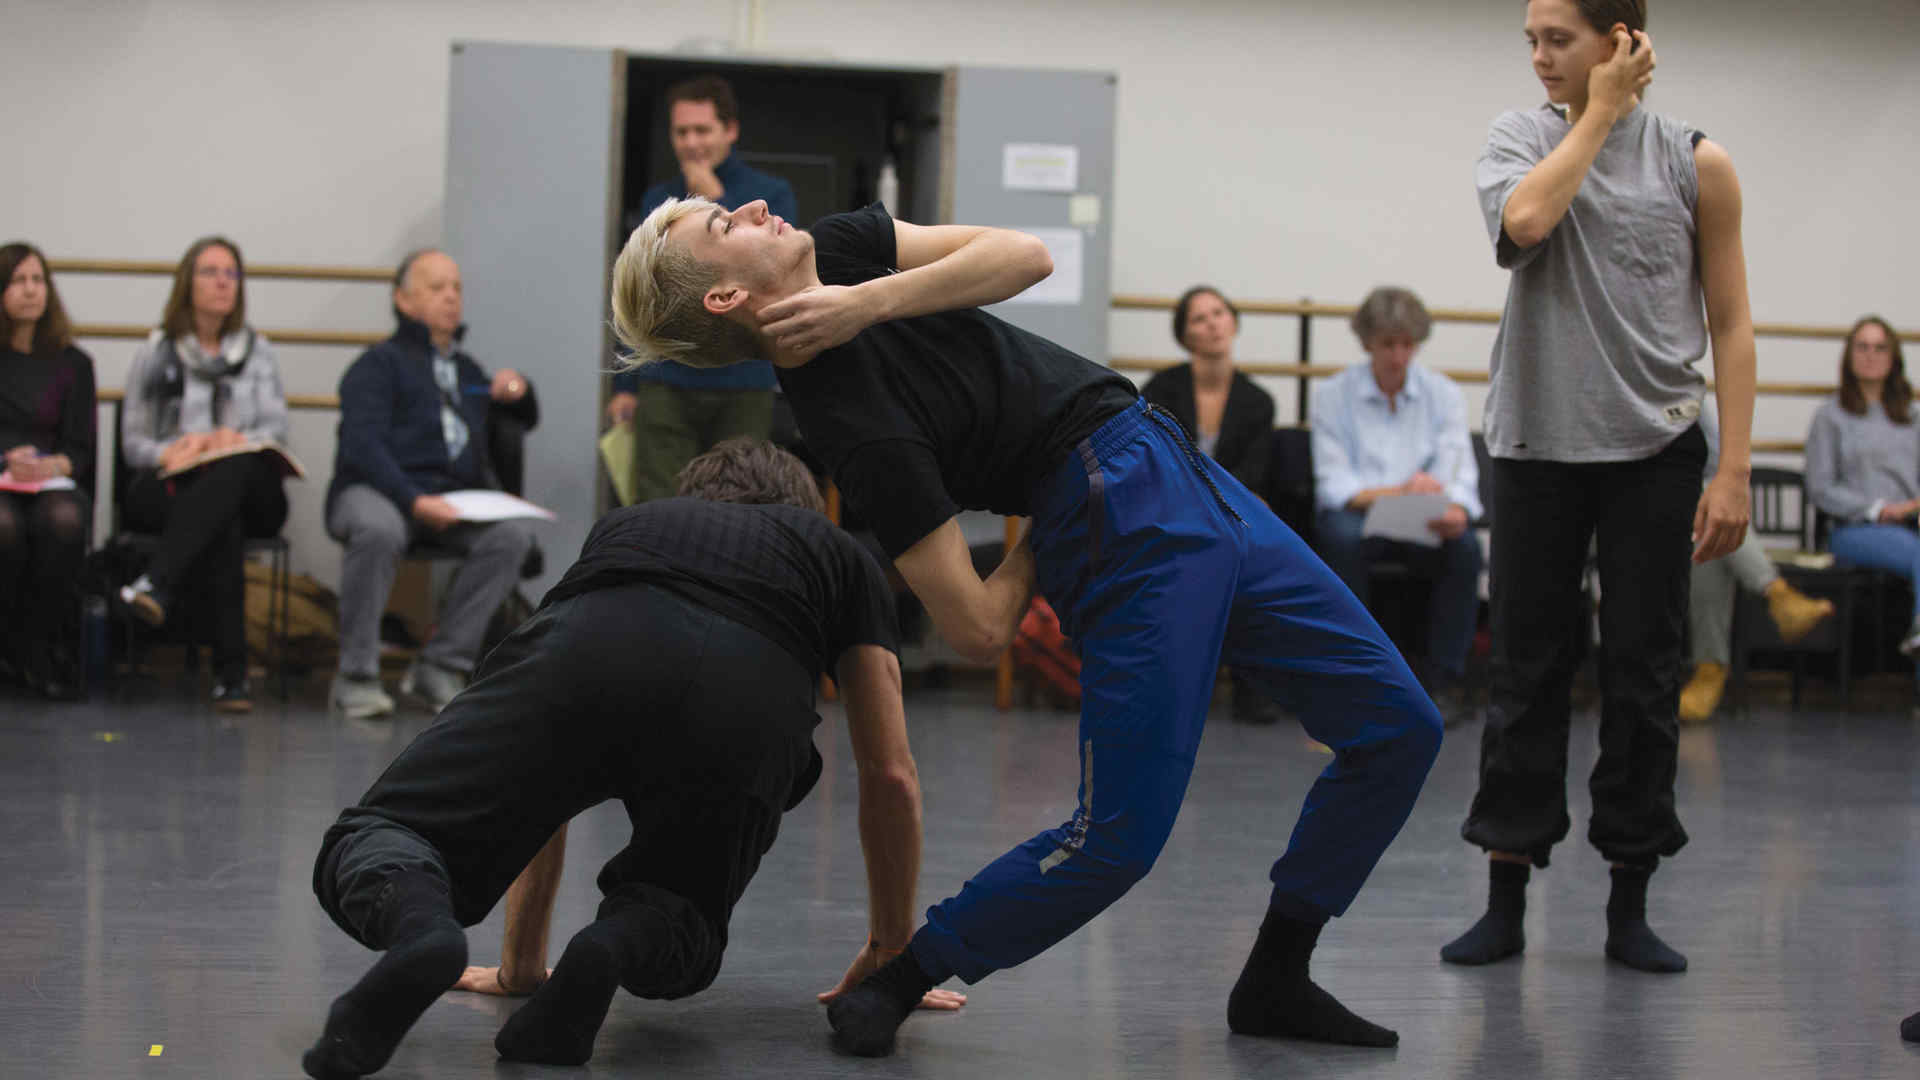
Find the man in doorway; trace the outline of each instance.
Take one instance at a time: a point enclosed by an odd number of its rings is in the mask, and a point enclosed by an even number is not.
[[[825,218],[808,234],[754,201],[734,211],[699,199],[663,203],[632,236],[614,268],[615,331],[634,351],[714,364],[757,353],[773,359],[806,441],[864,517],[949,644],[973,659],[991,659],[1007,646],[1036,581],[1082,653],[1079,806],[1072,819],[1003,855],[930,911],[905,952],[828,1008],[837,1046],[855,1055],[889,1054],[898,1027],[931,987],[955,975],[970,983],[1036,956],[1099,914],[1151,870],[1186,792],[1220,660],[1251,671],[1335,757],[1311,790],[1286,852],[1273,866],[1270,907],[1226,1010],[1235,1033],[1390,1047],[1398,1035],[1353,1014],[1308,977],[1308,960],[1326,921],[1345,910],[1407,817],[1440,745],[1441,718],[1394,647],[1350,592],[1257,497],[1193,446],[1175,419],[1142,401],[1126,378],[978,309],[1014,296],[1051,273],[1051,257],[1035,237],[1001,229],[899,223],[878,206]],[[985,580],[976,573],[956,515],[965,507],[1033,518],[1032,530]]]
[[[772,426],[776,379],[765,358],[744,355],[737,364],[720,368],[693,367],[665,358],[638,357],[656,361],[616,374],[607,412],[610,424],[635,424],[630,478],[616,478],[615,490],[631,490],[633,503],[673,495],[677,473],[695,456],[730,437],[769,438]],[[710,74],[668,88],[669,128],[679,174],[646,190],[639,212],[643,217],[668,200],[698,196],[729,208],[764,199],[772,212],[789,221],[797,217],[796,198],[788,181],[747,167],[733,151],[740,132],[737,100],[729,82]]]

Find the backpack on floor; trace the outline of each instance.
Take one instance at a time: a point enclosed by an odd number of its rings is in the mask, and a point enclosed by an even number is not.
[[[1015,666],[1046,687],[1053,696],[1076,706],[1081,698],[1080,672],[1081,662],[1077,652],[1063,632],[1057,615],[1045,599],[1036,594],[1020,624],[1011,648]]]

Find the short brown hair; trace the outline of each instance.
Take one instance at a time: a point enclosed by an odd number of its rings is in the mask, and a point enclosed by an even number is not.
[[[1877,315],[1868,315],[1857,321],[1849,331],[1844,342],[1840,362],[1840,379],[1839,402],[1844,411],[1856,415],[1865,415],[1867,410],[1866,399],[1850,361],[1855,339],[1867,325],[1877,325],[1888,335],[1891,348],[1891,367],[1882,387],[1881,404],[1890,419],[1901,425],[1909,422],[1913,391],[1905,375],[1900,336],[1885,319]]]
[[[1647,0],[1575,0],[1575,4],[1582,15],[1596,31],[1604,35],[1617,23],[1624,25],[1629,32],[1645,31],[1647,24]]]
[[[160,329],[169,337],[179,340],[193,336],[196,332],[192,307],[192,289],[198,258],[208,249],[217,246],[225,248],[233,257],[239,276],[237,284],[235,306],[223,321],[219,331],[222,338],[245,327],[245,265],[239,248],[230,240],[218,235],[203,237],[195,241],[181,258],[174,272],[171,292],[163,310]]]
[[[44,254],[36,246],[18,240],[0,247],[0,290],[4,288],[20,265],[29,257],[38,259],[42,265],[47,297],[43,314],[36,323],[31,348],[33,355],[52,355],[72,345],[72,328],[54,283],[53,273]],[[0,308],[0,346],[10,347],[14,327],[13,320]]]
[[[1431,331],[1431,316],[1418,296],[1409,289],[1388,286],[1374,289],[1357,308],[1351,320],[1351,327],[1364,348],[1379,337],[1392,334],[1404,334],[1417,344],[1426,341]]]
[[[817,482],[804,464],[793,454],[767,441],[748,437],[740,437],[724,441],[689,462],[678,475],[677,494],[719,502],[764,505],[776,503],[824,513],[824,504]]]
[[[666,91],[665,98],[668,109],[680,102],[711,102],[714,106],[716,118],[723,127],[738,122],[738,103],[730,84],[722,77],[710,74],[700,76],[674,84]]]

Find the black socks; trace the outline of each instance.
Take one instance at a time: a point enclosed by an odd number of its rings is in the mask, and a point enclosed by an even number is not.
[[[1530,866],[1525,863],[1489,859],[1490,879],[1488,910],[1463,936],[1442,947],[1440,955],[1445,962],[1464,965],[1484,965],[1518,954],[1524,950],[1525,888],[1530,877]]]
[[[1920,1013],[1915,1013],[1904,1020],[1899,1029],[1903,1040],[1910,1042],[1920,1043]]]
[[[390,901],[395,930],[386,937],[393,944],[359,982],[332,1004],[321,1039],[301,1057],[304,1070],[316,1080],[350,1080],[382,1069],[403,1035],[433,1001],[462,975],[468,960],[466,937],[452,914],[443,885],[396,882],[396,894]]]
[[[496,1050],[503,1059],[554,1065],[582,1066],[590,1059],[595,1038],[606,1016],[620,979],[616,948],[595,934],[597,923],[573,937],[551,976],[542,984],[529,1001],[513,1014],[495,1038]]]
[[[1356,1016],[1308,978],[1308,961],[1324,924],[1297,920],[1270,908],[1251,953],[1229,999],[1228,1021],[1231,1031],[1245,1035],[1290,1037],[1340,1044],[1375,1047],[1397,1046],[1398,1034]]]
[[[1638,970],[1654,973],[1678,973],[1687,970],[1687,959],[1660,940],[1647,925],[1645,914],[1646,890],[1653,867],[1616,867],[1611,870],[1612,890],[1607,907],[1608,935],[1605,951],[1609,958]]]
[[[935,983],[918,965],[912,950],[908,948],[858,985],[855,989],[828,1003],[828,1018],[833,1031],[833,1045],[846,1053],[866,1057],[880,1057],[892,1053],[897,1030]]]

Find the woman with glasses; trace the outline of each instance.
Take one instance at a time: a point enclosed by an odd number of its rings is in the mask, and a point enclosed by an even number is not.
[[[1913,582],[1920,581],[1920,534],[1915,533],[1915,519],[1920,516],[1920,426],[1913,417],[1913,390],[1905,374],[1899,336],[1883,318],[1868,315],[1851,328],[1841,355],[1839,394],[1821,405],[1813,418],[1806,446],[1807,490],[1814,504],[1834,521],[1829,547],[1837,562],[1886,570]],[[1908,656],[1920,656],[1920,604],[1917,600],[1913,619],[1899,647]]]
[[[72,331],[43,255],[31,245],[16,242],[0,246],[0,285],[4,285],[4,305],[0,312],[0,452],[4,452],[5,490],[0,490],[0,666],[50,699],[77,697],[79,682],[73,646],[77,633],[76,585],[87,546],[95,437],[95,380],[92,360],[72,343]]]
[[[278,454],[239,453],[192,465],[212,452],[285,441],[288,424],[287,406],[275,358],[266,338],[245,323],[244,263],[236,244],[217,235],[195,241],[179,262],[160,324],[131,362],[121,426],[121,446],[131,477],[122,503],[127,528],[161,535],[160,547],[143,576],[122,590],[121,598],[142,621],[157,627],[181,617],[188,597],[204,598],[195,606],[211,639],[215,678],[211,701],[220,711],[241,712],[251,709],[244,621],[244,540],[277,535],[288,514]]]

